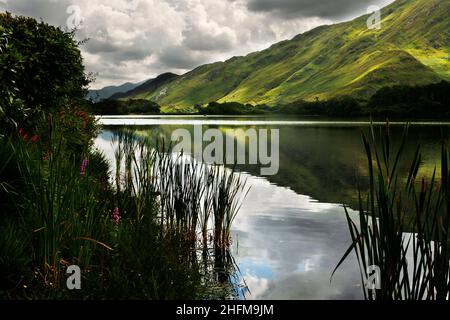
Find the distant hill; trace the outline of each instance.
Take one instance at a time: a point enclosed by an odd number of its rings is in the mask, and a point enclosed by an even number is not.
[[[142,84],[142,82],[138,83],[133,83],[127,82],[127,83],[117,86],[108,86],[98,90],[89,90],[86,98],[94,102],[98,102],[109,98],[113,95],[119,93],[123,93],[131,90]]]
[[[143,99],[147,98],[147,94],[161,88],[166,84],[169,83],[179,77],[178,75],[171,73],[165,73],[160,75],[153,79],[150,79],[131,89],[124,92],[119,92],[111,96],[110,99],[118,99],[130,97]]]
[[[235,57],[226,61],[201,66],[183,75],[164,77],[162,81],[149,80],[148,86],[143,85],[124,94],[116,94],[114,98],[126,99],[133,98],[141,98],[157,102],[164,111],[187,108],[197,104],[205,104],[212,101],[225,102],[239,102],[245,104],[265,104],[272,106],[291,103],[301,99],[309,101],[324,100],[346,95],[362,100],[368,100],[379,88],[395,85],[423,85],[450,79],[450,0],[398,0],[382,9],[381,29],[368,29],[367,22],[369,15],[365,15],[348,22],[319,27],[295,37],[291,40],[280,42],[263,51],[252,53],[244,57]]]

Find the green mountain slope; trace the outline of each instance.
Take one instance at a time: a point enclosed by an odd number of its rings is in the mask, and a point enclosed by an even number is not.
[[[363,99],[368,98],[381,87],[398,84],[421,85],[439,81],[443,79],[450,80],[450,20],[448,16],[450,9],[450,0],[398,0],[382,9],[381,29],[367,29],[368,14],[351,21],[329,26],[322,26],[297,36],[291,40],[278,43],[263,51],[250,54],[244,57],[235,57],[227,61],[201,66],[185,74],[137,95],[132,92],[126,94],[123,98],[143,97],[157,102],[166,110],[185,108],[214,101],[225,102],[234,101],[243,103],[277,105],[300,100],[328,99],[342,95],[350,95]]]

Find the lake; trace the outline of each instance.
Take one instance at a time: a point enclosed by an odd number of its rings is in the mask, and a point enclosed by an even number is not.
[[[350,244],[350,238],[343,203],[353,209],[357,207],[357,184],[364,190],[367,183],[367,162],[360,133],[370,134],[369,121],[330,121],[293,118],[238,117],[216,116],[105,116],[99,119],[104,128],[94,143],[109,159],[114,160],[112,140],[115,131],[130,127],[138,136],[169,140],[173,131],[182,127],[192,132],[194,126],[217,129],[224,133],[226,129],[279,129],[279,169],[277,175],[261,176],[259,165],[238,165],[237,169],[248,179],[247,183],[251,188],[233,225],[232,254],[251,293],[247,295],[246,299],[362,299],[361,277],[355,257],[350,257],[340,268],[330,282],[331,273]],[[441,140],[448,140],[450,123],[421,121],[410,125],[405,150],[405,158],[400,165],[400,171],[406,172],[409,168],[408,160],[414,153],[420,143],[422,154],[422,165],[419,176],[429,176],[440,160]],[[400,142],[405,122],[392,122],[390,130],[394,143]],[[383,129],[382,123],[375,123],[375,131]]]

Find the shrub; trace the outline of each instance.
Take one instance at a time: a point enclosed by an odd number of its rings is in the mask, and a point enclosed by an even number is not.
[[[150,101],[142,99],[131,99],[126,101],[118,100],[106,100],[93,104],[91,107],[92,112],[96,114],[105,115],[116,115],[139,114],[160,114],[160,107],[157,103]]]
[[[262,114],[270,110],[267,106],[262,105],[254,106],[250,104],[243,104],[236,102],[226,102],[222,103],[214,102],[210,102],[206,107],[202,108],[200,106],[196,106],[196,108],[200,114],[219,115],[233,115],[258,114]]]
[[[89,79],[85,74],[81,56],[77,43],[74,39],[74,32],[66,32],[58,28],[28,17],[13,16],[9,13],[0,13],[0,90],[2,94],[0,98],[0,121],[7,124],[7,129],[2,125],[3,133],[16,129],[18,125],[25,127],[33,125],[34,116],[41,110],[46,111],[54,111],[74,100],[82,100],[85,95]]]

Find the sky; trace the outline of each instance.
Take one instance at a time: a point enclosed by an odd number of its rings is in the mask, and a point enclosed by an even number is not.
[[[91,84],[91,89],[97,89],[109,85],[118,85],[128,82],[136,83],[156,76],[165,72],[181,74],[203,64],[224,60],[264,49],[277,42],[288,39],[323,24],[330,24],[350,19],[366,13],[369,6],[375,5],[382,7],[394,0],[0,0],[0,10],[36,18],[68,30],[77,29],[76,35],[78,40],[90,39],[80,47],[87,72],[94,73],[97,80]]]

